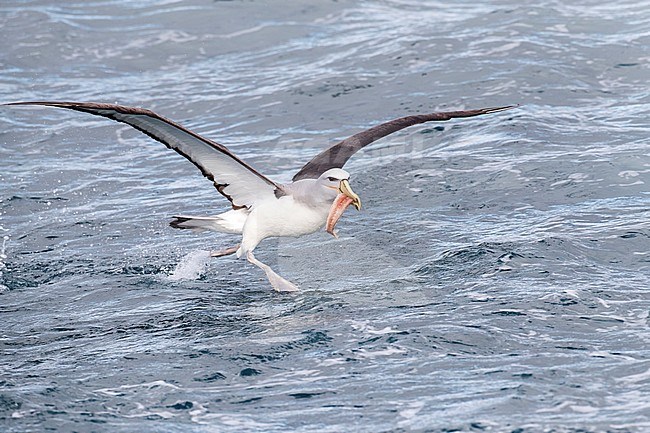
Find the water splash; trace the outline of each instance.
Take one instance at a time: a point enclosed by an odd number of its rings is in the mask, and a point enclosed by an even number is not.
[[[176,266],[173,272],[169,275],[169,279],[174,281],[185,280],[195,280],[201,277],[211,257],[209,251],[201,250],[193,251],[184,256]]]

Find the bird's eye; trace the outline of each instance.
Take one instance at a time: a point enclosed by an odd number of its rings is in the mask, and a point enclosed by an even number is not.
[[[333,182],[337,181],[338,179],[334,177],[328,177],[328,181]]]

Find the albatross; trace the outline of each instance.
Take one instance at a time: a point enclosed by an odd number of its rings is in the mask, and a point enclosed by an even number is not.
[[[242,235],[239,245],[210,253],[214,257],[236,254],[238,258],[243,257],[263,270],[273,288],[280,292],[295,292],[298,287],[275,272],[267,265],[257,260],[253,252],[262,240],[273,237],[296,237],[316,232],[325,225],[328,233],[336,237],[334,227],[347,207],[352,205],[358,210],[362,209],[360,197],[350,188],[350,174],[342,168],[350,157],[363,148],[381,138],[410,126],[427,122],[479,116],[511,109],[515,105],[467,110],[410,115],[379,124],[343,140],[320,152],[294,175],[291,183],[283,184],[273,181],[236,156],[225,146],[202,136],[148,109],[105,103],[83,102],[33,101],[8,103],[3,105],[34,105],[63,108],[100,116],[129,125],[180,154],[196,166],[206,178],[212,181],[218,192],[230,202],[232,209],[215,216],[195,216],[183,215],[173,216],[170,225],[175,228],[202,231],[208,230]]]

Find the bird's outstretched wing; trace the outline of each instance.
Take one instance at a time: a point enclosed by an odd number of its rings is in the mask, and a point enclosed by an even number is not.
[[[250,207],[257,201],[273,196],[279,197],[283,194],[282,187],[258,172],[231,152],[224,146],[201,136],[166,118],[146,109],[102,103],[36,101],[10,103],[4,105],[38,105],[64,108],[101,116],[130,125],[185,157],[197,167],[203,175],[212,181],[219,192],[229,200],[235,209]]]
[[[322,151],[304,166],[293,176],[293,181],[311,178],[318,178],[322,173],[331,168],[342,168],[351,156],[364,147],[383,137],[410,126],[431,121],[445,121],[454,118],[472,117],[506,110],[517,107],[516,105],[508,106],[448,112],[438,112],[427,114],[407,116],[386,122],[356,134]]]

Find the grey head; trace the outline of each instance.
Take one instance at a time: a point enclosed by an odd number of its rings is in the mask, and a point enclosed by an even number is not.
[[[322,173],[317,179],[302,179],[285,186],[285,187],[295,199],[310,205],[319,207],[330,206],[339,194],[344,194],[351,198],[356,207],[360,209],[360,199],[352,190],[349,183],[350,174],[346,171],[340,168],[331,168]]]
[[[361,206],[361,202],[359,196],[353,192],[349,182],[350,174],[346,171],[340,168],[332,168],[325,171],[316,181],[317,187],[322,191],[322,195],[327,198],[329,202],[335,199],[338,195],[342,194],[350,198],[355,207],[359,210]]]

